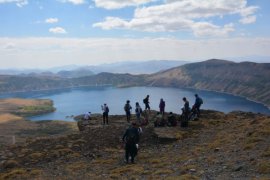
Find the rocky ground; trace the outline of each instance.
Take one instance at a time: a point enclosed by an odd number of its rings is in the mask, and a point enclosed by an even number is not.
[[[143,128],[143,132],[139,146],[139,153],[134,164],[125,164],[123,144],[121,138],[125,130],[129,125],[125,120],[125,116],[110,116],[109,125],[105,126],[101,125],[101,115],[95,115],[90,125],[85,131],[81,132],[72,130],[55,136],[47,136],[45,132],[43,136],[27,138],[27,131],[25,131],[25,142],[13,145],[3,147],[0,153],[0,179],[206,179],[270,179],[270,117],[265,115],[239,112],[233,112],[228,114],[212,111],[203,111],[200,120],[190,122],[189,128],[173,127],[166,127],[154,128],[152,122],[147,126]],[[155,112],[151,112],[150,119],[153,119]]]

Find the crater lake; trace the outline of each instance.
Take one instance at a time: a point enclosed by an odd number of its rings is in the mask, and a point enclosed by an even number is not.
[[[101,107],[105,102],[109,107],[110,111],[109,114],[125,114],[124,107],[126,100],[130,100],[133,114],[135,110],[135,103],[139,102],[142,108],[144,109],[143,99],[148,95],[150,95],[150,107],[154,110],[159,110],[159,102],[162,97],[166,103],[165,112],[172,112],[180,114],[184,103],[181,98],[186,97],[190,103],[191,108],[195,101],[194,93],[196,93],[202,98],[204,102],[201,109],[206,109],[215,110],[227,113],[233,111],[242,111],[267,114],[270,114],[270,110],[262,104],[250,101],[245,98],[228,94],[208,91],[189,89],[170,88],[148,87],[131,87],[127,88],[105,87],[82,87],[77,88],[56,90],[29,92],[11,93],[1,94],[0,98],[24,98],[47,99],[53,100],[56,111],[54,112],[28,118],[31,120],[60,120],[73,121],[73,117],[90,111],[92,113],[101,113]]]

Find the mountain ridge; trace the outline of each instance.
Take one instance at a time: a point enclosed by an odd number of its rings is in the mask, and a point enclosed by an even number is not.
[[[156,73],[151,75],[147,78],[146,82],[152,86],[163,86],[184,87],[214,91],[223,92],[241,96],[245,97],[258,102],[258,101],[269,106],[270,104],[269,92],[270,88],[270,81],[268,77],[270,77],[270,63],[258,63],[246,62],[236,63],[229,61],[212,59],[207,61],[196,63],[192,63],[177,67],[164,71],[160,73]]]
[[[207,90],[233,94],[235,95],[244,97],[254,101],[262,103],[270,107],[270,63],[260,63],[246,62],[236,63],[231,61],[214,59],[211,59],[203,62],[191,63],[176,67],[149,75],[144,74],[142,75],[134,75],[126,73],[125,74],[117,73],[100,73],[95,75],[73,78],[49,77],[28,77],[5,75],[0,75],[0,92],[29,91],[56,89],[85,86],[110,85],[119,87],[134,86],[155,86],[166,87],[189,88]]]

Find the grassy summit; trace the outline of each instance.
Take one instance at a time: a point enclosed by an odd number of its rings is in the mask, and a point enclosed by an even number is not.
[[[125,130],[128,125],[125,120],[125,116],[110,116],[109,126],[101,126],[102,119],[101,115],[95,115],[91,126],[84,132],[71,132],[67,135],[57,136],[46,136],[35,138],[27,139],[25,143],[6,147],[0,153],[1,164],[0,175],[0,179],[16,179],[20,178],[31,179],[135,179],[270,179],[270,163],[269,165],[270,151],[270,117],[265,115],[239,112],[233,112],[228,114],[212,111],[203,111],[202,116],[200,120],[191,122],[188,128],[173,127],[155,128],[151,124],[143,128],[143,133],[141,139],[139,153],[135,164],[126,165],[123,161],[124,157],[124,150],[120,139]],[[152,112],[152,116],[156,113]]]

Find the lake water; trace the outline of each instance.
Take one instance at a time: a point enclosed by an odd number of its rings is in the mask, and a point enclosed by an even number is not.
[[[50,99],[54,101],[54,106],[57,110],[54,112],[39,116],[31,117],[30,120],[63,120],[72,121],[71,115],[78,115],[90,111],[93,113],[101,113],[101,104],[107,103],[110,109],[110,114],[124,114],[123,108],[126,100],[130,100],[134,113],[135,102],[139,102],[142,108],[144,108],[143,99],[148,93],[150,96],[150,105],[151,109],[158,110],[160,98],[164,99],[166,103],[165,111],[171,111],[179,114],[183,103],[182,98],[186,96],[192,106],[195,100],[194,94],[197,93],[203,98],[204,102],[201,109],[209,109],[221,111],[225,113],[238,110],[258,113],[270,114],[270,110],[266,107],[260,104],[247,100],[244,98],[226,94],[206,91],[187,89],[168,88],[148,87],[134,87],[126,88],[104,87],[84,87],[82,88],[78,88],[59,90],[42,91],[36,92],[13,93],[0,95],[1,98],[15,97],[24,98],[33,98]]]

